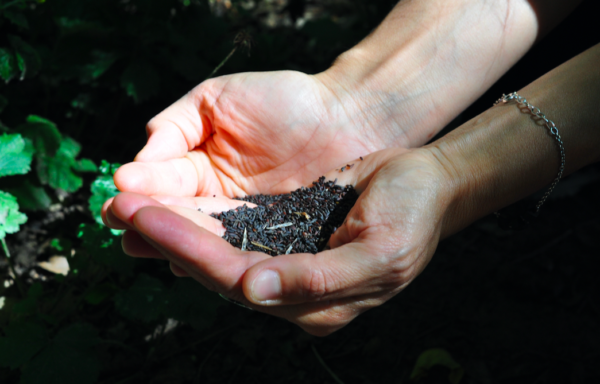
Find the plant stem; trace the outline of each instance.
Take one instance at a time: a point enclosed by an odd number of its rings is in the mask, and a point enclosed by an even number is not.
[[[237,46],[232,49],[232,50],[225,58],[211,73],[205,80],[206,80],[212,77],[226,62],[230,59],[237,49]]]
[[[331,376],[334,380],[336,382],[339,384],[345,384],[337,376],[325,363],[318,353],[314,345],[312,344],[311,343],[311,348],[316,357],[319,362]]]
[[[12,261],[8,247],[4,238],[1,239],[3,249],[7,259],[9,268],[16,282],[19,291],[22,297],[25,297],[25,287],[19,276],[16,272],[13,261]]]

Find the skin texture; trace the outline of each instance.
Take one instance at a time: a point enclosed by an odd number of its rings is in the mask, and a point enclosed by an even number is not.
[[[326,335],[342,327],[361,313],[388,300],[401,290],[421,272],[435,251],[441,233],[441,217],[439,213],[447,208],[442,175],[434,166],[435,160],[419,150],[390,149],[381,151],[357,161],[351,171],[344,172],[334,171],[327,175],[343,184],[354,184],[361,195],[345,222],[330,239],[331,250],[314,255],[304,254],[283,255],[275,258],[256,252],[242,252],[215,235],[223,233],[219,222],[203,213],[185,208],[169,208],[150,198],[130,193],[119,194],[106,210],[105,221],[113,228],[129,229],[123,239],[123,248],[132,256],[164,258],[171,262],[173,272],[177,275],[189,275],[209,288],[260,311],[284,318],[296,323],[311,334]],[[253,293],[255,279],[265,270],[278,271],[282,297],[261,302]],[[202,212],[210,213],[209,209],[202,205]],[[390,193],[401,198],[389,199]]]
[[[119,190],[149,195],[204,196],[229,196],[259,193],[281,193],[306,185],[335,166],[378,150],[394,147],[411,148],[422,146],[488,88],[530,48],[538,35],[538,23],[554,24],[572,9],[572,2],[565,0],[536,5],[535,11],[526,0],[500,1],[463,0],[454,2],[441,0],[401,1],[378,28],[355,47],[342,55],[328,71],[312,76],[290,71],[263,73],[247,73],[221,77],[204,82],[150,121],[147,126],[148,142],[132,163],[124,165],[114,177]]]
[[[297,324],[311,334],[323,336],[343,327],[361,313],[388,300],[409,284],[425,267],[431,258],[440,239],[459,230],[481,216],[523,197],[551,181],[558,167],[554,162],[558,156],[553,141],[544,130],[514,105],[506,105],[492,108],[437,142],[419,149],[387,149],[367,156],[348,172],[333,171],[326,175],[329,179],[338,178],[340,184],[354,184],[361,195],[345,222],[330,239],[331,250],[315,254],[282,255],[274,258],[257,252],[242,252],[221,239],[222,228],[208,213],[238,204],[223,197],[216,203],[205,197],[152,198],[132,193],[123,193],[104,205],[104,220],[110,227],[129,230],[123,238],[124,250],[132,256],[164,258],[170,262],[175,275],[192,277],[209,288],[262,312],[281,317]],[[567,174],[598,160],[600,113],[596,107],[600,96],[600,44],[553,71],[519,92],[543,110],[551,111],[567,147]],[[258,286],[266,270],[280,287],[263,297],[267,290]],[[173,203],[182,200],[176,207],[168,207],[159,202]],[[190,207],[203,208],[200,213]],[[562,95],[572,95],[567,101]]]
[[[329,71],[313,76],[290,72],[233,75],[205,81],[147,124],[148,142],[132,163],[122,166],[115,175],[115,184],[123,192],[103,206],[103,219],[109,227],[127,230],[123,238],[124,251],[134,257],[150,257],[168,260],[175,275],[189,276],[211,289],[257,310],[292,321],[311,334],[323,336],[343,327],[364,311],[384,303],[408,285],[428,264],[440,239],[457,231],[472,221],[539,188],[552,179],[548,158],[556,158],[550,139],[530,128],[531,122],[514,107],[493,108],[436,143],[414,150],[423,144],[490,85],[530,47],[537,35],[536,15],[526,1],[497,2],[425,0],[401,2],[379,28],[354,49],[343,55]],[[224,228],[207,214],[228,209],[241,203],[228,199],[236,195],[289,192],[318,178],[322,173],[342,184],[354,184],[361,195],[346,221],[330,239],[331,249],[318,254],[283,255],[274,258],[261,253],[239,251],[220,238]],[[529,99],[529,93],[557,98],[547,87],[569,87],[568,78],[575,77],[588,82],[587,74],[596,72],[597,55],[565,68],[564,75],[554,75],[523,90]],[[577,159],[570,166],[579,168],[595,158],[587,152],[598,135],[591,133],[588,142],[572,140]],[[594,112],[593,106],[544,103],[538,95],[539,107],[566,116],[571,109]],[[555,121],[566,133],[590,122],[575,114],[569,119]],[[330,171],[350,162],[357,164],[348,172]],[[597,105],[598,95],[588,89],[586,96]],[[564,88],[565,92],[577,96],[576,88]],[[577,136],[567,134],[565,142]]]
[[[454,233],[479,218],[517,201],[547,186],[556,177],[560,164],[557,144],[540,121],[514,103],[510,103],[492,108],[428,147],[445,168],[449,178],[455,180],[459,203],[450,216],[453,221],[446,226]],[[600,111],[598,107],[600,96],[600,43],[553,70],[518,92],[556,124],[565,147],[566,159],[565,176],[587,165],[600,161],[600,128]]]
[[[352,119],[350,108],[341,108],[329,89],[316,77],[288,71],[267,74],[251,73],[222,77],[204,82],[149,122],[147,129],[149,136],[148,145],[136,156],[136,162],[122,166],[115,176],[115,183],[120,190],[152,195],[207,196],[232,196],[259,193],[282,193],[310,183],[316,175],[325,173],[335,166],[340,159],[353,158],[367,154],[383,147],[369,138],[360,125]]]

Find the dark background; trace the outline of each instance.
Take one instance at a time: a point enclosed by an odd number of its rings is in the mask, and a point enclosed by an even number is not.
[[[359,317],[344,329],[324,339],[310,336],[284,321],[230,305],[218,306],[212,323],[199,327],[183,323],[159,338],[142,339],[166,318],[150,322],[123,320],[110,299],[98,306],[81,305],[73,319],[94,324],[104,339],[119,340],[139,353],[112,346],[99,347],[98,358],[102,363],[98,382],[189,383],[194,382],[227,383],[281,382],[300,383],[336,383],[328,368],[344,383],[406,383],[420,354],[431,348],[443,348],[451,354],[465,372],[461,383],[594,383],[600,381],[600,287],[598,283],[600,214],[600,173],[598,167],[590,167],[563,180],[543,208],[539,219],[528,229],[517,232],[501,230],[492,216],[483,219],[441,243],[428,269],[394,300]],[[376,26],[395,3],[391,1],[294,1],[287,5],[259,5],[247,11],[235,1],[230,9],[216,3],[211,10],[206,1],[48,1],[44,4],[26,3],[27,28],[3,21],[0,42],[5,47],[8,34],[19,35],[36,49],[41,65],[21,82],[15,79],[0,88],[0,93],[9,103],[0,116],[3,125],[14,128],[32,113],[55,121],[63,133],[83,143],[82,154],[96,161],[128,162],[145,142],[145,122],[208,76],[233,48],[233,37],[244,28],[256,40],[250,55],[237,51],[218,73],[294,69],[314,74],[327,68],[339,53],[352,46]],[[453,122],[444,132],[488,109],[500,95],[520,89],[548,71],[600,41],[600,30],[593,0],[588,0],[547,36],[487,92]],[[79,222],[91,220],[87,214],[73,214],[44,226],[46,234],[31,238],[22,234],[11,245],[15,254],[29,242],[58,236],[74,238]],[[135,265],[135,274],[146,273],[166,282],[174,281],[165,265],[146,260]],[[419,383],[448,383],[448,368],[431,368]],[[316,14],[300,30],[286,25],[286,21],[304,14],[303,10]],[[29,226],[40,225],[49,213],[31,211]],[[86,191],[67,198],[63,205],[79,204],[87,198]],[[0,373],[9,382],[18,382],[19,371],[4,369]],[[42,253],[20,260],[24,268],[49,255]],[[135,277],[115,277],[123,290]]]

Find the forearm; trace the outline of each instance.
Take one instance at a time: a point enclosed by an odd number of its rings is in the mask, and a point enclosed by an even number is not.
[[[330,69],[321,75],[344,90],[342,98],[352,98],[346,104],[356,105],[360,120],[368,122],[365,128],[384,143],[407,147],[417,147],[425,143],[483,93],[528,51],[540,33],[537,23],[542,23],[547,31],[565,17],[580,1],[565,0],[545,1],[507,0],[498,1],[466,0],[455,1],[437,0],[406,0],[400,2],[377,29],[354,48],[342,55]]]
[[[547,186],[557,175],[560,163],[557,144],[546,128],[529,113],[511,102],[493,107],[439,140],[424,148],[433,154],[447,175],[448,185],[454,199],[448,212],[444,231],[446,235],[456,232],[475,220],[523,198]],[[550,72],[518,92],[531,104],[539,108],[556,126],[564,144],[566,159],[564,176],[600,159],[600,81],[600,48],[599,44]]]

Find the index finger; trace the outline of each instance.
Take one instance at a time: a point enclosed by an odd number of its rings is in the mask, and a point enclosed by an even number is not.
[[[166,258],[180,266],[185,266],[188,273],[199,281],[209,281],[222,292],[231,294],[235,300],[243,299],[239,289],[243,275],[249,267],[272,256],[257,252],[245,252],[233,247],[218,235],[200,226],[188,219],[168,209],[155,206],[149,206],[140,209],[133,215],[132,219],[135,229],[143,236],[160,246],[165,252]]]

